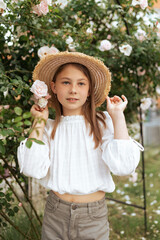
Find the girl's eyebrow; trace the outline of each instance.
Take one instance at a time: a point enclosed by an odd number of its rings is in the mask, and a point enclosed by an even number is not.
[[[73,80],[70,78],[66,77],[62,77],[61,80],[67,79],[68,80]],[[81,81],[82,80],[87,81],[87,79],[81,78],[76,81]]]

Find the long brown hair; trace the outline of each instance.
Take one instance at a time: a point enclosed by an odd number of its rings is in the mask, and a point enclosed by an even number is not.
[[[90,95],[83,106],[82,107],[82,112],[85,118],[86,127],[87,125],[88,127],[88,122],[90,125],[90,137],[93,133],[93,136],[95,144],[95,148],[97,148],[101,142],[102,140],[102,134],[100,125],[100,121],[103,125],[105,129],[106,128],[105,115],[102,111],[96,111],[95,101],[94,96],[94,84],[91,78],[89,70],[84,65],[77,63],[68,63],[60,66],[57,70],[53,78],[53,82],[56,82],[56,79],[58,75],[59,74],[63,71],[66,66],[71,65],[72,65],[82,72],[83,72],[86,77],[88,78],[89,82],[89,89]],[[54,125],[51,136],[53,140],[55,135],[57,127],[60,122],[61,116],[63,113],[63,109],[61,104],[55,96],[54,97],[54,106],[56,113],[56,115]]]

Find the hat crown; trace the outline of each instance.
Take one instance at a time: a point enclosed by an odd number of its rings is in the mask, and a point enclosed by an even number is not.
[[[64,51],[66,52],[60,52],[53,54],[49,54],[42,58],[38,63],[35,68],[33,72],[33,79],[34,81],[38,79],[45,82],[47,84],[49,93],[53,97],[49,100],[54,103],[53,94],[50,85],[50,83],[53,79],[55,73],[60,66],[67,63],[78,63],[83,65],[88,68],[89,71],[91,76],[91,80],[94,81],[94,93],[95,103],[96,107],[100,106],[104,101],[110,90],[111,82],[111,74],[109,70],[104,64],[103,62],[96,58],[92,56],[89,56],[83,53],[77,52],[70,52]]]

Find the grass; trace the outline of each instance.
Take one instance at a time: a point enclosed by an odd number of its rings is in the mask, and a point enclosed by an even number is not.
[[[107,203],[109,211],[110,233],[110,240],[117,240],[121,239],[126,240],[156,240],[160,239],[160,229],[159,225],[160,221],[160,191],[159,189],[160,175],[159,171],[160,167],[160,148],[156,147],[145,147],[145,170],[146,186],[147,208],[147,234],[144,238],[144,211],[141,209],[114,202],[114,201],[107,200]],[[137,205],[143,206],[143,192],[142,177],[141,173],[142,169],[140,162],[138,169],[136,171],[138,174],[138,180],[134,183],[130,181],[128,177],[119,177],[113,176],[116,184],[116,190],[111,194],[106,194],[107,197],[109,197]],[[16,217],[12,219],[17,226],[33,240],[37,240],[33,232],[29,222],[22,209],[21,208]],[[2,239],[9,240],[25,240],[25,238],[18,233],[13,227],[9,226],[1,230]],[[39,233],[41,233],[41,228],[35,220],[35,224]]]
[[[31,238],[31,240],[36,240],[40,239],[41,232],[41,228],[39,224],[36,220],[37,219],[33,219],[33,222],[37,231],[39,235],[39,239],[35,234],[35,233],[32,228],[28,218],[24,214],[23,210],[20,210],[17,215],[16,218],[10,217],[10,218],[19,229],[27,236]],[[26,238],[22,235],[15,229],[10,225],[8,223],[8,226],[1,229],[1,231],[0,235],[1,235],[0,239],[3,240],[27,240],[27,238]]]
[[[122,204],[116,203],[113,201],[107,200],[108,207],[109,211],[110,233],[110,238],[115,240],[119,239],[128,240],[142,240],[147,239],[152,240],[156,240],[160,239],[160,229],[159,225],[160,221],[160,204],[159,206],[160,198],[160,191],[159,189],[160,175],[159,171],[160,167],[160,148],[156,147],[145,147],[145,177],[146,187],[147,209],[147,232],[145,237],[144,232],[144,213],[143,209],[139,209],[134,207],[128,206]],[[116,184],[116,190],[111,194],[106,194],[106,196],[126,202],[138,205],[143,207],[144,201],[143,194],[142,169],[141,163],[136,171],[138,174],[138,180],[134,183],[129,181],[128,177],[113,177]]]

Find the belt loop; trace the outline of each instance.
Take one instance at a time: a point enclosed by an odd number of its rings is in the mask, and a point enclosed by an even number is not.
[[[92,213],[92,209],[90,205],[92,204],[88,203],[87,202],[88,213]]]

